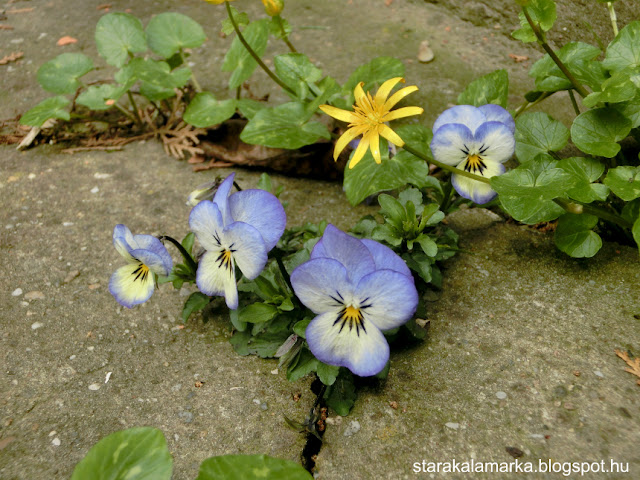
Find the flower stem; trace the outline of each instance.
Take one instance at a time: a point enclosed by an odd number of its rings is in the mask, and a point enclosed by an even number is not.
[[[567,78],[572,84],[577,92],[583,97],[587,97],[588,92],[577,80],[551,48],[545,40],[543,35],[537,24],[534,23],[528,12],[527,7],[523,6],[522,10],[525,17],[526,18],[538,41],[543,48],[545,50]]]
[[[581,113],[577,104],[573,90],[568,90],[569,95],[571,100],[572,105],[576,114],[576,115],[580,115]]]
[[[277,263],[280,271],[288,287],[293,294],[294,290],[290,278],[290,276],[285,267],[282,259],[284,252],[278,248],[274,248],[272,251],[273,256]]]
[[[124,108],[116,102],[112,105],[116,108],[131,120],[135,123],[137,123],[137,119],[133,116],[133,114]]]
[[[518,108],[514,114],[514,119],[527,110],[531,108],[549,97],[556,92],[543,92],[535,101],[531,102],[526,101]]]
[[[601,219],[617,225],[628,230],[632,228],[632,224],[628,221],[618,215],[594,206],[562,198],[555,198],[553,201],[560,206],[567,212],[575,214],[588,214],[596,216]]]
[[[607,2],[607,6],[609,13],[611,21],[614,37],[617,37],[618,33],[617,18],[615,10],[613,4],[613,2]]]
[[[191,79],[193,83],[195,89],[197,93],[201,93],[202,89],[193,71],[191,71]],[[185,58],[182,49],[179,50],[180,57],[182,61],[183,64],[186,64]]]
[[[128,97],[133,109],[133,114],[135,118],[137,124],[141,127],[142,125],[142,121],[139,115],[138,108],[136,103],[130,90],[127,90],[127,93]]]
[[[272,80],[280,86],[285,91],[295,96],[295,93],[270,70],[248,43],[242,34],[234,18],[228,1],[225,1],[228,16],[238,38],[244,47],[251,56]]]
[[[273,17],[278,24],[280,28],[282,36],[282,39],[285,43],[292,53],[298,53],[296,49],[290,41],[289,42],[288,36],[285,30],[281,15],[276,15],[278,16]]]
[[[477,175],[471,173],[440,162],[434,159],[428,157],[417,150],[405,144],[401,147],[415,156],[423,160],[428,163],[432,163],[444,170],[475,180],[479,181],[483,183],[490,184],[490,179]]]
[[[450,204],[452,189],[452,185],[451,178],[449,178],[449,179],[445,185],[443,192],[443,199],[440,205],[440,210],[445,213],[448,208]]]
[[[196,263],[190,254],[186,250],[182,245],[182,244],[173,238],[169,236],[164,235],[159,237],[160,242],[161,241],[167,240],[171,243],[179,250],[185,261],[187,265],[194,274],[196,273],[198,267]]]

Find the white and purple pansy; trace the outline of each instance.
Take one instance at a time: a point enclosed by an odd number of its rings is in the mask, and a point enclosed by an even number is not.
[[[514,131],[515,123],[510,113],[499,105],[488,104],[480,107],[465,105],[455,106],[443,112],[434,123],[431,149],[435,160],[486,178],[490,178],[505,172],[504,163],[513,155],[515,147]],[[479,204],[486,203],[495,197],[496,193],[489,185],[458,174],[452,174],[452,184],[458,194]]]
[[[317,315],[308,325],[306,331],[306,340],[313,355],[326,364],[345,367],[355,374],[361,376],[372,376],[383,370],[389,360],[389,346],[382,332],[395,328],[405,323],[414,315],[418,302],[418,295],[411,273],[403,260],[389,248],[375,241],[366,239],[359,240],[341,231],[332,225],[328,225],[322,238],[313,249],[310,260],[299,266],[292,273],[290,281],[299,300]]]
[[[121,305],[131,309],[134,305],[143,303],[149,299],[153,293],[156,281],[155,276],[167,276],[171,272],[173,264],[171,256],[158,238],[150,235],[133,235],[125,225],[119,224],[114,228],[113,237],[113,243],[116,249],[127,261],[127,265],[118,268],[110,278],[109,291]]]
[[[210,296],[219,295],[224,296],[228,307],[235,310],[238,306],[238,295],[235,271],[236,264],[244,276],[250,280],[256,278],[266,265],[268,251],[274,247],[283,233],[286,222],[286,215],[280,201],[270,193],[259,189],[243,190],[229,195],[233,184],[234,174],[231,174],[220,184],[212,201],[208,200],[201,201],[191,211],[189,218],[189,226],[206,252],[199,261],[196,278],[196,283],[200,291]]]

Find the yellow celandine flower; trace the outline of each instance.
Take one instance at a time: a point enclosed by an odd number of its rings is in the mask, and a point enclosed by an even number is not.
[[[224,3],[225,1],[229,1],[230,2],[235,0],[204,0],[208,3],[215,4],[213,5],[218,5]]]
[[[390,111],[394,106],[407,95],[418,90],[418,86],[410,86],[401,89],[389,97],[391,90],[400,82],[404,83],[404,78],[396,77],[384,82],[373,97],[369,92],[365,93],[362,87],[365,82],[359,82],[354,91],[355,102],[354,111],[348,111],[328,105],[320,105],[320,109],[327,114],[339,120],[349,123],[349,129],[337,140],[334,152],[334,160],[336,160],[341,152],[352,140],[361,135],[363,135],[349,163],[349,169],[353,168],[363,157],[369,148],[376,163],[381,164],[381,157],[379,145],[380,136],[399,147],[403,147],[404,141],[385,123],[393,120],[423,113],[424,109],[420,107],[405,107]]]
[[[284,4],[283,0],[261,0],[265,8],[265,12],[270,16],[276,16],[280,14],[284,8]]]

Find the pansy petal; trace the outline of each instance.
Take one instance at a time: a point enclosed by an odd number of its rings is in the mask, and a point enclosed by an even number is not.
[[[353,127],[348,129],[345,133],[343,133],[337,141],[335,145],[333,158],[337,161],[340,154],[349,143],[357,137],[360,133],[357,128]]]
[[[383,116],[382,121],[386,122],[415,115],[419,115],[423,113],[424,109],[420,107],[410,106],[408,107],[404,107],[391,111]]]
[[[388,247],[376,241],[368,239],[361,239],[362,242],[372,255],[375,265],[376,270],[387,269],[393,270],[403,274],[413,279],[410,269],[407,266],[404,260]]]
[[[119,254],[129,261],[133,261],[129,251],[135,248],[135,242],[134,237],[130,230],[124,224],[119,224],[115,226],[113,233],[113,244]]]
[[[375,98],[375,103],[378,105],[384,105],[390,93],[396,85],[400,82],[404,83],[406,81],[401,77],[396,77],[388,80],[383,83],[380,87],[376,93]]]
[[[322,245],[327,256],[340,262],[348,271],[349,277],[354,284],[363,276],[375,270],[375,265],[373,257],[362,241],[343,232],[329,223],[325,229],[322,239]]]
[[[318,360],[330,365],[347,367],[352,373],[361,376],[373,376],[383,370],[389,360],[389,346],[383,334],[373,325],[365,320],[364,327],[357,328],[348,326],[337,320],[337,312],[326,312],[313,319],[307,327],[305,334],[309,349]]]
[[[349,282],[347,271],[343,265],[335,259],[327,258],[316,258],[302,264],[295,268],[290,277],[295,294],[302,303],[315,313],[321,313],[329,310],[338,312],[342,307],[344,298],[351,295],[352,288]]]
[[[120,304],[131,309],[134,305],[143,303],[150,298],[154,290],[154,279],[151,273],[138,263],[130,263],[117,269],[110,278],[109,287],[110,292]]]
[[[222,214],[223,224],[226,225],[234,221],[234,220],[230,214],[228,202],[228,198],[234,182],[235,173],[232,173],[221,183],[216,192],[214,196],[213,201],[218,207],[221,214]]]
[[[150,235],[135,235],[134,238],[137,245],[137,249],[147,250],[161,258],[162,265],[158,266],[158,272],[152,268],[153,271],[159,275],[168,275],[172,268],[173,264],[172,258],[166,248],[157,237]],[[136,258],[140,258],[136,254],[132,253]],[[168,273],[160,273],[165,271]]]
[[[449,123],[442,126],[435,132],[430,145],[433,155],[436,160],[448,165],[457,165],[467,158],[468,151],[475,146],[473,134],[465,125],[454,123]]]
[[[395,133],[389,126],[382,124],[379,129],[379,132],[381,136],[398,147],[402,147],[405,143],[398,134]]]
[[[272,194],[263,190],[254,189],[237,192],[229,197],[229,203],[231,215],[235,221],[242,222],[250,225],[257,229],[264,240],[267,251],[271,250],[277,243],[284,231],[286,223],[286,215],[283,207],[279,200]]]
[[[418,90],[418,86],[410,86],[403,88],[398,91],[391,96],[384,104],[384,110],[388,111],[392,108],[405,97],[410,94]]]
[[[251,280],[257,277],[264,268],[268,259],[264,240],[257,229],[250,225],[242,222],[235,222],[225,228],[223,235],[223,247],[231,252],[234,260],[246,278]]]
[[[229,263],[221,261],[223,252],[206,252],[200,260],[199,263],[196,276],[196,283],[201,292],[210,296],[224,296],[227,306],[231,309],[236,309],[238,306],[238,296],[233,257]]]
[[[481,146],[481,156],[486,163],[489,162],[503,163],[511,158],[514,152],[515,146],[515,139],[513,134],[509,128],[502,123],[493,121],[484,123],[475,133],[475,144]]]
[[[366,318],[382,331],[397,327],[407,322],[414,314],[418,304],[418,294],[412,278],[393,270],[378,270],[363,277],[357,285],[354,296],[360,303],[360,307]]]
[[[141,263],[143,264],[154,273],[158,275],[165,276],[169,275],[171,268],[167,269],[164,260],[161,256],[150,250],[144,249],[133,249],[131,254],[137,262],[131,262],[134,263]]]
[[[365,135],[360,141],[357,147],[354,152],[353,152],[349,163],[348,168],[351,169],[363,158],[369,146],[369,137]]]
[[[326,114],[332,117],[347,123],[352,123],[358,120],[357,115],[353,112],[342,109],[328,105],[320,105],[319,108]]]
[[[492,104],[487,104],[477,108],[485,115],[487,122],[496,121],[502,123],[508,127],[512,131],[510,132],[515,132],[515,122],[511,114],[507,110],[502,107],[498,105]]]
[[[451,178],[452,185],[459,195],[472,201],[478,204],[485,204],[494,198],[497,194],[489,185],[454,173]],[[504,173],[505,169],[504,164],[493,162],[485,162],[486,167],[481,176],[488,178]]]
[[[189,217],[189,225],[191,230],[195,233],[198,240],[203,247],[209,251],[215,251],[220,249],[220,237],[223,230],[223,221],[222,216],[217,204],[215,204],[211,201],[206,200],[197,204],[191,211]]]
[[[450,108],[444,111],[436,120],[432,129],[435,134],[440,127],[447,124],[460,124],[464,125],[473,132],[483,123],[487,120],[482,112],[476,107],[469,105],[458,105]]]

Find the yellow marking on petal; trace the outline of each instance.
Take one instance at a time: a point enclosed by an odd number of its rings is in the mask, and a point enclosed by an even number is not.
[[[348,332],[351,332],[355,326],[357,336],[358,335],[359,337],[361,329],[366,335],[366,328],[364,324],[364,317],[360,309],[349,305],[341,310],[333,324],[334,326],[339,324],[339,333],[342,333],[345,327],[348,326]]]
[[[464,166],[464,170],[472,173],[482,175],[487,166],[479,155],[473,154],[468,156]]]
[[[361,134],[360,129],[356,127],[352,127],[345,132],[337,141],[335,145],[334,153],[333,157],[336,162],[340,154],[349,143]]]
[[[391,128],[384,124],[380,130],[380,135],[387,140],[397,146],[400,147],[404,146],[405,142],[401,138],[401,137],[394,132]]]
[[[405,107],[394,110],[388,113],[383,117],[383,121],[386,122],[401,118],[402,118],[414,115],[419,115],[423,113],[424,109],[420,107]]]
[[[377,92],[375,96],[375,100],[376,104],[381,105],[385,105],[385,102],[391,91],[396,85],[400,82],[404,83],[406,81],[401,77],[395,77],[384,82],[381,86]]]
[[[395,93],[384,103],[383,108],[387,111],[394,107],[398,102],[408,95],[418,90],[418,86],[409,86],[399,90]]]
[[[320,105],[319,107],[323,112],[332,117],[337,119],[349,123],[356,122],[360,119],[354,112],[341,109],[328,105]]]
[[[362,159],[366,152],[369,146],[369,138],[366,134],[360,142],[357,147],[353,154],[348,167],[350,169],[354,168],[357,163]]]

